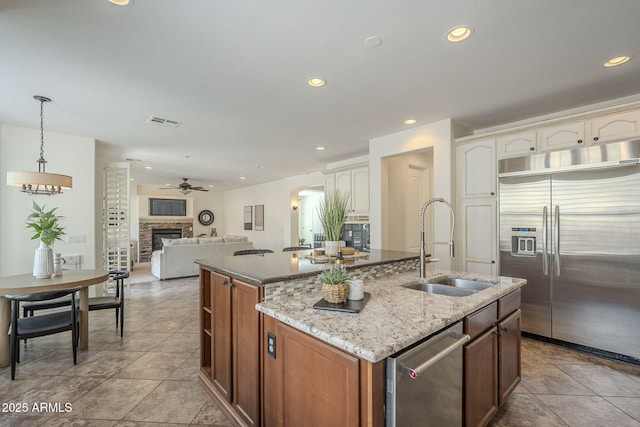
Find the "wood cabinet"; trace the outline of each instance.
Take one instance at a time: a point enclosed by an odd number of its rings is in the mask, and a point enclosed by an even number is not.
[[[483,426],[487,425],[521,380],[520,303],[520,290],[516,290],[491,304],[466,317],[464,322],[465,332],[471,336],[471,341],[464,347],[464,398],[465,426]]]
[[[369,199],[369,167],[365,164],[342,169],[334,170],[325,172],[325,191],[332,191],[336,189],[350,194],[350,201],[348,209],[348,214],[353,215],[368,215],[370,210]]]
[[[205,388],[227,415],[234,419],[238,425],[260,425],[260,350],[261,346],[260,317],[254,306],[262,299],[263,288],[234,278],[201,268],[200,273],[201,323],[201,367],[199,376]]]
[[[384,361],[374,364],[367,362],[265,315],[264,320],[265,342],[263,358],[264,364],[264,426],[383,426],[384,422]]]
[[[496,274],[497,245],[497,198],[496,194],[497,180],[495,145],[496,140],[492,138],[458,146],[456,154],[458,177],[458,194],[457,224],[459,224],[457,257],[459,264],[458,268],[463,271],[488,274]]]
[[[595,143],[600,143],[630,138],[634,138],[640,136],[640,111],[629,112],[604,116],[592,119],[590,122],[591,140]]]
[[[532,154],[537,151],[537,145],[536,130],[521,132],[498,137],[496,141],[497,150],[499,159],[504,158],[522,156]]]
[[[586,145],[585,144],[585,122],[580,122],[566,123],[561,125],[551,126],[539,129],[537,133],[538,145],[538,150],[543,151],[554,150],[562,148],[572,148]]]

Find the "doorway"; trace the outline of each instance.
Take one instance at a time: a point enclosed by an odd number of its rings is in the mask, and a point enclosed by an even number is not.
[[[423,150],[384,158],[382,162],[383,178],[386,182],[382,186],[383,191],[382,197],[382,247],[386,249],[413,252],[419,252],[420,231],[419,220],[421,207],[428,200],[433,197],[433,147]],[[433,240],[432,216],[428,216],[425,225],[425,239]]]
[[[303,244],[307,245],[311,244],[313,247],[314,237],[314,233],[322,233],[323,229],[317,214],[317,209],[324,197],[324,186],[314,186],[293,190],[291,195],[292,201],[292,208],[291,233],[291,245],[296,246],[304,240]]]

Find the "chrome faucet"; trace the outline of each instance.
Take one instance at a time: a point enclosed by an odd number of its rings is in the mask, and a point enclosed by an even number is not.
[[[449,245],[449,255],[452,259],[454,256],[454,241],[455,219],[454,211],[451,205],[442,198],[433,198],[429,200],[422,206],[420,214],[420,279],[426,279],[426,262],[436,262],[437,259],[426,260],[426,253],[425,246],[427,243],[436,244],[445,244]],[[450,208],[451,216],[451,226],[450,241],[446,242],[425,241],[424,221],[426,209],[435,202],[441,202],[446,204]]]

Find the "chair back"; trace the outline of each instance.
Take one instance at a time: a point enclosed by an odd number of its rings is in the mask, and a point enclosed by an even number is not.
[[[305,250],[309,250],[313,249],[312,247],[308,246],[293,246],[289,247],[286,247],[281,250],[284,252],[292,251]]]
[[[15,301],[44,301],[58,298],[63,297],[70,294],[75,293],[81,290],[82,286],[77,287],[58,290],[41,292],[28,294],[8,295],[4,295],[4,299]]]
[[[235,251],[233,256],[244,255],[262,254],[267,253],[273,253],[273,251],[269,249],[248,249],[247,250],[243,250]]]

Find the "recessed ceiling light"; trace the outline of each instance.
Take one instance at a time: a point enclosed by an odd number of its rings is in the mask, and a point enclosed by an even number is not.
[[[409,125],[415,124],[416,122],[416,120],[414,119],[408,119],[404,121],[404,124]]]
[[[149,170],[153,169],[152,166],[147,165],[146,167],[145,165],[145,169]]]
[[[376,36],[371,36],[365,39],[365,45],[370,48],[376,48],[380,46],[382,41],[380,37]]]
[[[118,6],[132,6],[134,0],[108,0],[108,2]]]
[[[314,77],[316,78],[311,78],[307,80],[308,85],[314,87],[321,87],[325,85],[326,85],[326,80],[323,80],[325,79]]]
[[[325,147],[323,146],[318,146],[314,149],[317,151],[321,151],[325,150]]]
[[[135,181],[135,179],[134,178],[130,178],[130,181]]]
[[[258,169],[262,169],[265,167],[262,165],[258,165],[257,167]]]
[[[629,61],[631,57],[627,56],[618,56],[620,57],[613,58],[602,64],[606,67],[612,67],[623,64]]]
[[[246,179],[246,176],[240,176],[239,179],[244,180]]]
[[[450,30],[447,34],[447,39],[452,42],[457,42],[462,41],[468,38],[472,33],[472,28],[463,26],[459,26]]]
[[[208,187],[212,188],[215,186],[213,184],[209,184]]]
[[[165,186],[172,186],[172,184],[166,183],[165,182]]]
[[[187,159],[193,159],[196,157],[193,155],[185,155],[184,157]]]

